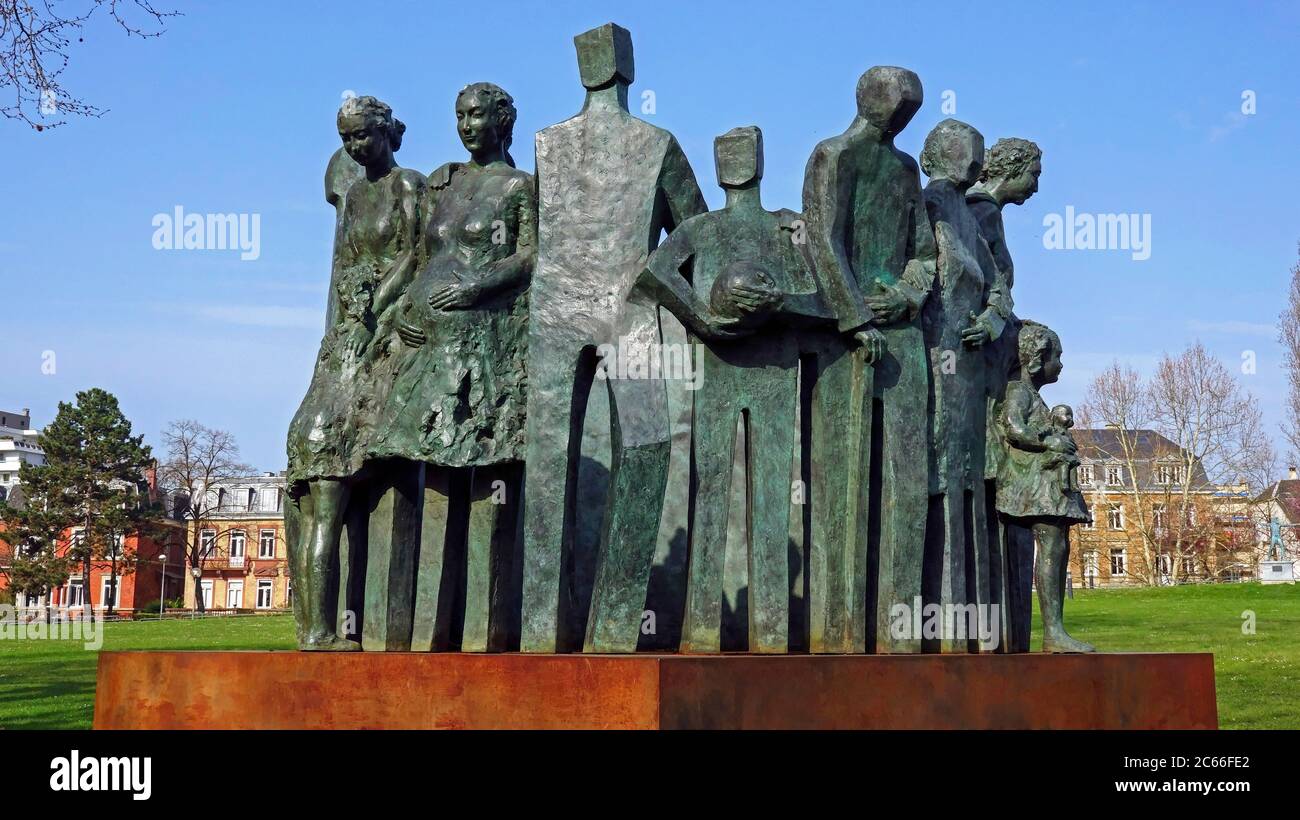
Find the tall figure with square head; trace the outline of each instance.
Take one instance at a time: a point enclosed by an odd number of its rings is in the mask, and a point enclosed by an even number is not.
[[[611,23],[575,36],[580,75],[588,94],[580,114],[537,133],[538,255],[532,282],[528,366],[524,608],[521,647],[524,652],[572,651],[631,652],[636,648],[663,503],[670,449],[670,429],[665,384],[648,365],[660,346],[659,316],[655,307],[628,303],[627,295],[662,233],[707,209],[684,153],[671,133],[633,117],[626,100],[634,74],[630,32]],[[572,576],[576,478],[587,399],[598,365],[604,370],[610,400],[612,449],[608,496],[591,603],[583,636]]]

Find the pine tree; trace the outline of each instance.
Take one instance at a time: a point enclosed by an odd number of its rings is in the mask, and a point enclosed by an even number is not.
[[[75,404],[61,402],[56,417],[43,431],[37,441],[45,453],[45,465],[23,464],[19,477],[27,498],[23,510],[13,511],[7,523],[15,532],[15,540],[41,556],[50,570],[58,570],[60,559],[55,557],[57,540],[66,532],[73,531],[68,546],[61,559],[65,567],[80,566],[85,587],[84,604],[87,617],[91,612],[90,567],[94,560],[110,559],[114,568],[112,584],[116,585],[118,566],[129,569],[132,558],[116,548],[126,535],[154,528],[161,515],[149,495],[143,471],[153,463],[149,446],[143,445],[143,436],[133,436],[131,424],[123,415],[114,395],[97,388],[77,393]],[[43,575],[33,566],[33,583]],[[57,571],[49,573],[47,581],[57,575]]]

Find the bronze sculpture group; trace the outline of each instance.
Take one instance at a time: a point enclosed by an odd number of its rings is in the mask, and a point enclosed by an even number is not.
[[[1036,191],[1041,153],[1028,140],[1001,140],[986,154],[980,132],[950,118],[929,133],[919,165],[893,143],[923,102],[920,79],[906,68],[874,67],[858,81],[856,118],[845,133],[817,144],[806,170],[802,213],[762,207],[763,136],[757,127],[734,128],[715,139],[715,164],[726,207],[709,212],[686,157],[673,135],[630,114],[626,100],[634,75],[630,33],[609,23],[574,38],[586,99],[580,114],[536,134],[536,176],[516,170],[510,151],[517,110],[509,94],[489,82],[466,86],[455,99],[456,126],[469,157],[424,175],[395,165],[404,126],[373,96],[347,99],[337,115],[342,147],[326,173],[326,193],[337,212],[327,329],[309,391],[289,430],[290,538],[300,648],[310,650],[634,652],[643,636],[653,561],[669,483],[672,375],[656,365],[673,328],[685,328],[699,364],[691,402],[689,558],[670,581],[681,589],[680,652],[724,651],[726,554],[739,548],[747,592],[745,640],[749,652],[890,653],[986,651],[975,624],[993,623],[998,652],[1028,651],[1030,578],[1036,580],[1047,651],[1091,651],[1064,631],[1061,614],[1070,525],[1089,518],[1072,473],[1078,461],[1063,410],[1048,410],[1038,391],[1060,375],[1060,340],[1047,327],[1012,314],[1012,268],[999,211]],[[609,402],[609,483],[594,556],[584,556],[575,536],[579,465],[591,391],[603,384]],[[925,610],[927,629],[908,629],[916,606]]]

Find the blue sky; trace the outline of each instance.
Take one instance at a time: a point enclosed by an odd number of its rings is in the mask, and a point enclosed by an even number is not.
[[[1163,351],[1177,352],[1198,338],[1236,369],[1244,351],[1255,351],[1258,372],[1241,376],[1275,426],[1286,388],[1274,328],[1300,241],[1300,49],[1300,9],[1289,3],[703,3],[431,2],[414,3],[177,2],[184,13],[155,41],[129,40],[100,20],[73,51],[65,85],[110,113],[38,134],[17,123],[0,121],[0,141],[8,161],[0,223],[0,279],[7,297],[0,357],[0,407],[31,407],[39,425],[78,390],[97,385],[116,393],[134,424],[154,444],[167,420],[190,417],[235,433],[247,460],[263,470],[284,467],[284,431],[306,388],[321,335],[333,217],[322,196],[322,173],[338,141],[333,118],[345,90],[384,98],[408,127],[398,163],[424,171],[465,155],[454,132],[453,96],[466,82],[492,80],[512,92],[519,110],[514,153],[521,167],[532,170],[531,133],[575,114],[582,102],[571,36],[611,20],[632,30],[637,61],[633,106],[653,90],[656,113],[645,118],[677,134],[713,207],[721,205],[711,156],[713,136],[739,125],[760,125],[766,144],[765,204],[798,209],[804,165],[813,145],[850,123],[856,78],[872,64],[906,65],[922,76],[926,103],[898,143],[915,156],[950,90],[956,116],[981,130],[989,144],[1002,135],[1031,138],[1045,150],[1040,191],[1027,205],[1005,211],[1020,315],[1053,325],[1064,339],[1066,371],[1047,400],[1079,403],[1093,373],[1117,357],[1147,372]],[[189,213],[256,213],[261,218],[260,257],[243,262],[236,251],[155,251],[151,219],[180,205]],[[1151,215],[1151,258],[1136,262],[1128,251],[1045,249],[1045,215],[1079,212]],[[1255,114],[1241,113],[1244,91],[1254,91]],[[56,373],[42,373],[44,351],[55,352]]]

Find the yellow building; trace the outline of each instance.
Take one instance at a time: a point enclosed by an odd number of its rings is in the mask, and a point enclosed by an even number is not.
[[[1070,582],[1077,587],[1149,586],[1204,582],[1232,582],[1252,579],[1256,537],[1249,494],[1244,487],[1226,487],[1212,484],[1201,464],[1171,441],[1155,431],[1104,429],[1072,430],[1081,457],[1076,476],[1092,516],[1092,523],[1071,527]]]
[[[204,610],[237,610],[260,611],[286,610],[292,607],[292,589],[284,527],[285,478],[283,473],[266,473],[260,476],[236,479],[208,490],[207,509],[211,511],[196,525],[198,542],[202,548],[200,561],[188,561],[185,607],[195,608],[196,585],[203,595]]]

